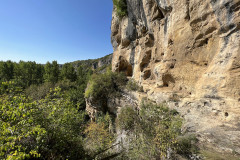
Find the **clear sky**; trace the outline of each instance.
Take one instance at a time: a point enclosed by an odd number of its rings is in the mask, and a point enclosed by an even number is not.
[[[0,60],[10,60],[18,62],[19,60],[30,61],[35,61],[39,63],[45,63],[48,61],[56,60],[60,63],[70,62],[77,60],[90,59],[102,57],[108,54],[112,53],[112,46],[110,41],[112,6],[112,0],[0,0]]]

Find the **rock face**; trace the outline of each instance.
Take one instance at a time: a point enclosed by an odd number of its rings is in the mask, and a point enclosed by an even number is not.
[[[140,105],[140,101],[143,96],[145,96],[145,94],[144,93],[140,94],[133,92],[129,92],[126,90],[125,90],[121,92],[121,96],[117,97],[114,97],[107,100],[106,104],[103,104],[92,99],[91,97],[86,99],[86,110],[92,120],[95,120],[96,114],[99,112],[106,112],[106,111],[112,114],[117,115],[118,111],[123,107],[121,106],[132,106],[137,107]]]
[[[121,71],[125,72],[127,76],[132,77],[142,85],[149,98],[159,103],[165,101],[169,101],[169,106],[175,108],[185,117],[185,129],[191,132],[196,132],[202,143],[219,151],[235,152],[240,153],[240,0],[132,0],[127,0],[128,12],[128,16],[121,19],[117,17],[115,11],[113,11],[112,20],[112,43],[114,50],[112,62],[112,67],[113,71]]]
[[[97,61],[92,64],[92,68],[95,69],[103,67],[109,65],[111,65],[112,59],[112,54],[111,54],[109,55],[108,55],[104,57],[97,59]]]

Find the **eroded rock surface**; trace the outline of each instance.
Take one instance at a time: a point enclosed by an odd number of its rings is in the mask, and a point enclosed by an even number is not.
[[[170,100],[169,105],[181,112],[186,121],[185,126],[186,130],[197,133],[201,141],[219,151],[235,152],[240,153],[240,0],[127,0],[128,12],[128,16],[121,19],[113,11],[112,20],[112,42],[114,50],[112,65],[113,71],[121,71],[125,72],[127,76],[132,77],[142,85],[149,98],[159,103]]]

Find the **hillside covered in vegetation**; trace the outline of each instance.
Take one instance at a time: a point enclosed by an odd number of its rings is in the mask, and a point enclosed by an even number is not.
[[[111,112],[106,108],[98,112],[94,116],[94,120],[90,118],[86,109],[86,100],[90,98],[95,101],[98,101],[103,108],[107,101],[112,98],[117,97],[121,98],[124,90],[136,92],[142,92],[141,88],[133,79],[129,80],[124,73],[113,73],[106,63],[99,68],[93,68],[94,64],[102,63],[106,61],[106,57],[96,60],[81,61],[59,65],[56,61],[48,62],[44,65],[38,64],[34,62],[25,62],[21,61],[17,63],[9,61],[5,62],[0,62],[0,81],[1,81],[0,94],[0,159],[90,159],[151,159],[155,157],[165,157],[181,155],[185,156],[190,155],[198,151],[192,143],[195,139],[188,136],[184,138],[184,136],[181,132],[182,119],[175,110],[171,110],[164,104],[158,105],[146,100],[142,101],[142,106],[140,110],[132,106],[126,106],[122,108],[118,115]],[[126,134],[127,139],[118,140],[122,135],[122,133]],[[148,156],[144,152],[149,152]]]

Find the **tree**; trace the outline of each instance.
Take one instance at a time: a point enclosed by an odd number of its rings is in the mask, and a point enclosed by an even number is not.
[[[86,89],[85,96],[87,98],[92,97],[90,98],[97,99],[101,99],[105,100],[115,95],[115,93],[119,92],[124,85],[126,85],[127,79],[123,74],[110,71],[109,69],[106,73],[100,74],[94,74],[91,78],[88,85],[88,88]]]
[[[35,81],[36,79],[36,84],[42,84],[44,81],[43,74],[44,76],[44,66],[40,64],[36,64],[35,72],[34,77]]]
[[[3,62],[2,60],[0,63],[0,80],[3,81],[8,81],[12,79],[13,79],[14,73],[14,63],[11,61]]]
[[[76,81],[77,77],[75,69],[71,63],[65,63],[62,68],[61,73],[61,77],[64,79],[70,80],[72,82]]]
[[[58,63],[56,62],[58,61],[53,61],[52,63],[48,62],[46,64],[44,68],[45,68],[44,78],[45,82],[57,83],[59,79],[60,72]]]
[[[101,74],[93,74],[88,84],[87,88],[85,92],[85,98],[88,98],[95,102],[99,103],[101,107],[102,108],[98,108],[104,112],[107,112],[107,102],[109,98],[116,97],[120,95],[119,93],[127,81],[127,79],[123,74],[119,73],[115,73],[109,70],[105,73]]]
[[[58,82],[60,74],[59,65],[57,62],[58,61],[53,61],[52,64],[52,82],[54,83]]]
[[[28,62],[21,61],[17,64],[15,64],[14,71],[14,78],[17,83],[21,86],[25,88],[33,84],[41,84],[43,81],[43,77],[44,69],[42,65],[41,64],[37,64],[35,61],[31,62],[30,61]]]
[[[90,77],[92,76],[93,72],[91,68],[86,66],[86,65],[84,66],[80,65],[77,69],[77,81],[78,85],[80,85],[84,84],[86,87],[88,80],[89,82]]]

